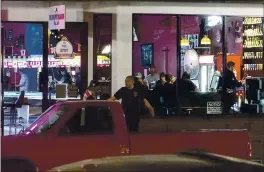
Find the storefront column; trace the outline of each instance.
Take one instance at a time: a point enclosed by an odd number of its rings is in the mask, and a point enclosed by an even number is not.
[[[132,14],[130,14],[118,12],[112,17],[112,91],[112,95],[120,88],[124,86],[124,81],[127,76],[132,75]]]

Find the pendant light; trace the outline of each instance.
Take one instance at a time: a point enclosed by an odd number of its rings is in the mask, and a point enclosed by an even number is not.
[[[181,39],[181,46],[189,46],[189,40],[184,37]]]
[[[210,45],[211,43],[210,37],[209,39],[207,35],[203,35],[205,36],[201,39],[201,45]]]

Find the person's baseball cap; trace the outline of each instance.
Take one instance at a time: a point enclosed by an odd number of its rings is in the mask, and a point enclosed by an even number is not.
[[[135,74],[135,77],[138,78],[142,78],[142,74],[139,72]]]

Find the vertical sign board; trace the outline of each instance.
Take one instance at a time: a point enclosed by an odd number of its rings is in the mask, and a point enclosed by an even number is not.
[[[56,6],[50,7],[49,12],[49,20],[48,24],[49,30],[54,30],[65,29],[65,23],[66,17],[65,13],[66,15],[65,5],[58,5],[60,6]]]
[[[207,114],[222,114],[222,102],[218,101],[213,101],[215,102],[207,102]]]

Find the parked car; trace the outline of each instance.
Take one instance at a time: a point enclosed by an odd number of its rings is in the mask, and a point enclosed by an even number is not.
[[[87,160],[74,163],[54,168],[50,172],[71,172],[75,171],[100,172],[165,172],[163,171],[170,172],[236,172],[234,171],[243,172],[264,172],[264,165],[256,163],[249,161],[209,153],[201,152],[184,152],[174,155],[150,155],[132,156],[112,157],[97,159]]]
[[[34,164],[41,172],[52,168],[58,166],[87,159],[111,156],[141,155],[154,154],[171,154],[179,151],[193,149],[201,150],[244,159],[250,159],[251,151],[250,139],[247,130],[203,130],[179,132],[157,133],[130,133],[127,131],[126,124],[122,107],[119,102],[107,101],[69,101],[56,104],[43,113],[34,123],[23,132],[16,136],[6,136],[2,138],[2,158],[6,159],[15,163],[21,160],[25,163]]]

